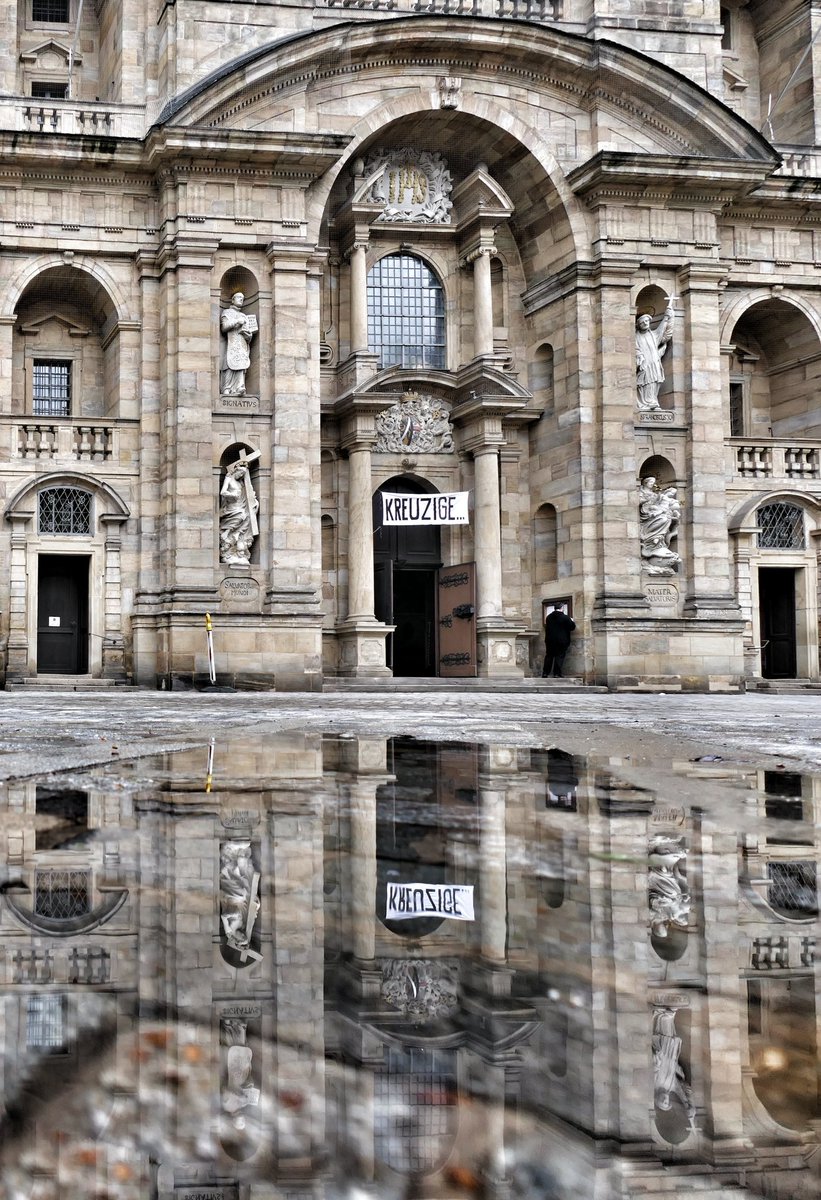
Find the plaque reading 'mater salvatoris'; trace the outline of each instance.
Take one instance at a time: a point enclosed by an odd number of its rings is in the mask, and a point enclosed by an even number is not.
[[[660,583],[658,584],[646,584],[644,587],[644,594],[651,606],[666,607],[674,607],[678,604],[679,596],[678,588],[672,584]]]

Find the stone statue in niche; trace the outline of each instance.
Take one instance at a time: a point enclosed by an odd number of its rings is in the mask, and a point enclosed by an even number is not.
[[[235,1129],[244,1130],[246,1122],[242,1109],[259,1106],[260,1090],[254,1086],[252,1078],[253,1050],[246,1044],[247,1022],[239,1019],[224,1019],[221,1023],[221,1041],[226,1050],[224,1083],[221,1094],[222,1109],[229,1117]]]
[[[249,566],[253,542],[259,531],[257,519],[259,504],[250,476],[250,463],[260,458],[262,452],[256,451],[249,454],[244,454],[234,462],[228,465],[220,492],[219,519],[220,561],[224,564],[236,566]]]
[[[666,938],[671,928],[688,929],[691,900],[685,872],[686,851],[680,841],[664,837],[656,837],[651,840],[648,851],[648,884],[651,932],[655,937]]]
[[[377,438],[374,448],[375,452],[390,453],[450,453],[454,452],[453,433],[449,409],[442,400],[407,392],[400,403],[381,413],[375,419]]]
[[[225,339],[220,385],[221,394],[228,396],[243,396],[246,391],[246,372],[250,366],[250,344],[258,329],[258,323],[253,315],[245,314],[242,310],[245,298],[242,292],[232,294],[230,305],[222,313],[220,319],[220,327]]]
[[[681,561],[680,555],[670,548],[670,543],[677,533],[681,510],[675,487],[659,488],[654,477],[648,476],[641,481],[639,492],[639,510],[642,565],[648,574],[668,576],[676,572]]]
[[[653,1013],[652,1047],[654,1079],[654,1104],[659,1111],[670,1111],[674,1097],[679,1100],[686,1113],[690,1128],[694,1131],[695,1108],[692,1098],[692,1091],[687,1082],[685,1072],[680,1061],[682,1039],[678,1036],[675,1023],[677,1010],[666,1006],[655,1006]]]
[[[665,377],[662,360],[672,336],[674,322],[673,297],[669,298],[664,316],[655,330],[652,329],[652,320],[648,313],[639,316],[636,325],[637,409],[643,412],[656,410],[660,407],[658,398],[659,388]]]
[[[251,842],[237,840],[223,843],[221,847],[219,880],[220,904],[220,918],[223,934],[228,945],[237,951],[243,964],[249,959],[261,961],[262,956],[251,948],[251,938],[260,907],[259,892],[260,876],[253,863]]]

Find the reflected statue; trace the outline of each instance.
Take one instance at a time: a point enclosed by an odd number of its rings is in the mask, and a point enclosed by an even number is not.
[[[676,572],[681,561],[680,556],[670,548],[670,542],[677,535],[678,525],[681,514],[681,507],[675,486],[659,489],[655,477],[648,476],[641,481],[639,492],[639,505],[641,554],[644,570],[650,575],[671,575]]]
[[[640,315],[636,323],[637,406],[639,411],[654,411],[660,407],[658,398],[659,388],[665,377],[662,360],[672,336],[674,321],[673,301],[675,297],[670,297],[664,316],[655,330],[652,329],[652,318],[647,314]]]
[[[686,878],[684,866],[686,851],[680,842],[663,837],[652,838],[648,851],[650,922],[652,934],[660,938],[667,937],[671,926],[683,929],[688,927],[691,900]]]
[[[654,1081],[654,1102],[657,1109],[667,1112],[671,1109],[674,1097],[679,1100],[687,1115],[689,1128],[694,1131],[695,1108],[692,1098],[692,1091],[687,1082],[685,1072],[680,1061],[682,1042],[676,1031],[676,1008],[665,1007],[654,1007],[653,1018],[652,1046]]]
[[[251,841],[229,841],[222,844],[219,878],[220,898],[220,915],[223,934],[228,945],[238,952],[243,963],[250,959],[260,961],[262,956],[250,947],[251,937],[260,907],[260,902],[258,897],[260,876],[253,865]]]
[[[234,1128],[242,1131],[247,1123],[242,1113],[243,1108],[258,1106],[260,1098],[260,1089],[254,1086],[252,1079],[253,1053],[251,1048],[246,1044],[247,1022],[236,1019],[228,1019],[221,1022],[222,1042],[223,1046],[227,1047],[225,1081],[221,1095],[222,1110],[231,1117]]]
[[[251,481],[249,463],[260,457],[260,451],[244,456],[228,466],[220,492],[219,523],[220,561],[225,565],[249,566],[253,542],[259,531],[256,514],[260,505]]]
[[[220,376],[220,390],[222,395],[231,396],[243,396],[246,391],[246,372],[250,366],[250,343],[258,328],[256,317],[242,312],[245,297],[241,291],[232,295],[230,304],[222,313],[220,319],[220,328],[225,337],[223,364]]]

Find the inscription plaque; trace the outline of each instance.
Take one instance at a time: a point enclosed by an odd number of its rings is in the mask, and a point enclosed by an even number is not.
[[[644,589],[644,593],[646,598],[651,605],[656,606],[672,607],[678,605],[679,595],[679,590],[672,584],[645,584]]]
[[[636,412],[637,422],[641,424],[659,424],[674,423],[675,419],[674,411],[658,409],[656,410]]]
[[[245,578],[227,577],[222,580],[219,586],[219,593],[222,600],[237,604],[254,604],[259,600],[260,586],[258,582],[251,578]]]
[[[258,413],[260,409],[260,398],[256,396],[242,395],[243,396],[220,395],[214,407],[214,412],[237,413]]]

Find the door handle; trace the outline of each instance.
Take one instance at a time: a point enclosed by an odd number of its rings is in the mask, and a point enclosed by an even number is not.
[[[475,612],[474,605],[465,603],[455,606],[452,611],[454,616],[461,619],[469,619],[473,617]]]

